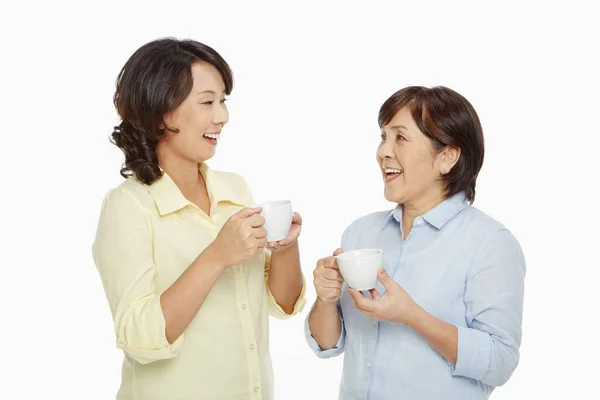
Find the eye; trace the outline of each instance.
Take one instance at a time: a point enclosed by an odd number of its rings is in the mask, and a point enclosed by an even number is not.
[[[401,140],[406,140],[405,137],[400,134],[397,134],[396,136],[396,140],[400,141]]]
[[[223,104],[227,102],[228,100],[228,98],[225,98],[221,100],[220,103]]]
[[[385,133],[381,133],[380,137],[382,141],[385,141],[386,137]]]
[[[205,101],[207,102],[203,102],[200,104],[205,105],[212,105],[213,103],[213,101]]]

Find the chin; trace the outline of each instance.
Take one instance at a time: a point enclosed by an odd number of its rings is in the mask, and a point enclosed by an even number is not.
[[[198,162],[203,162],[207,161],[213,157],[216,153],[214,150],[212,151],[203,151],[198,153],[196,159],[197,157]]]
[[[387,201],[397,203],[402,203],[402,195],[394,190],[385,190],[384,188],[384,196]]]

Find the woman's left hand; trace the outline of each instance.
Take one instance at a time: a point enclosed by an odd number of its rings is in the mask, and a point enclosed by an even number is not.
[[[358,310],[378,321],[386,321],[400,323],[408,325],[418,313],[419,307],[402,287],[392,279],[385,269],[381,268],[378,272],[378,278],[385,288],[387,292],[382,296],[374,289],[369,290],[372,299],[365,297],[363,293],[349,287],[349,291],[355,306]]]
[[[282,241],[270,242],[268,244],[268,249],[274,252],[285,250],[295,245],[301,232],[302,218],[297,212],[293,212],[292,223],[289,231],[285,239],[281,240]]]

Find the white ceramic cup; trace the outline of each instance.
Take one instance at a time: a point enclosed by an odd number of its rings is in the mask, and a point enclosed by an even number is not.
[[[261,203],[252,207],[262,207],[261,215],[266,219],[264,226],[267,232],[267,241],[270,242],[280,241],[286,238],[289,232],[291,226],[293,213],[291,202],[284,200],[279,201],[273,201]]]
[[[341,274],[345,281],[354,289],[362,291],[375,288],[378,280],[377,273],[382,264],[382,255],[383,251],[380,249],[360,249],[340,254],[335,257]]]

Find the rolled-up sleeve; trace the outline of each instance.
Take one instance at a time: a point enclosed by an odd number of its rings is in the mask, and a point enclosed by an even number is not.
[[[299,296],[295,303],[291,314],[286,313],[277,302],[272,294],[268,284],[270,269],[271,251],[267,249],[264,250],[265,260],[265,282],[269,303],[269,315],[279,319],[287,319],[297,314],[303,310],[306,302],[305,294],[306,288],[306,280],[303,274],[302,277],[302,288]]]
[[[458,326],[458,351],[456,364],[452,369],[452,375],[471,378],[490,386],[500,386],[507,382],[518,364],[522,330],[522,317],[524,293],[525,261],[520,245],[509,231],[503,229],[496,232],[486,241],[479,254],[474,260],[473,267],[467,279],[464,300],[466,307],[466,327]]]
[[[314,353],[320,358],[325,359],[335,357],[343,353],[345,346],[345,329],[343,319],[342,311],[338,301],[337,309],[341,324],[341,329],[340,336],[335,346],[330,349],[322,350],[317,342],[312,335],[309,322],[310,312],[308,314],[305,320],[304,325],[304,330],[305,338],[309,346]],[[311,312],[314,307],[316,303],[311,307]]]
[[[117,344],[128,356],[142,364],[174,357],[182,346],[183,334],[172,344],[167,341],[165,331],[166,325],[160,302],[160,294],[156,292],[154,281],[155,271],[153,256],[152,226],[149,214],[135,196],[125,188],[121,187],[108,193],[103,202],[93,249],[94,261],[101,277],[105,293],[108,300],[114,321]]]

